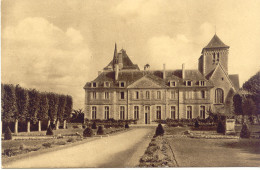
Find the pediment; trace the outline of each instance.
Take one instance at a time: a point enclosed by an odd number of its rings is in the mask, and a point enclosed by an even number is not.
[[[156,82],[150,78],[149,78],[145,76],[141,78],[130,85],[129,84],[128,88],[148,88],[146,89],[151,88],[161,88],[165,87],[161,85]]]

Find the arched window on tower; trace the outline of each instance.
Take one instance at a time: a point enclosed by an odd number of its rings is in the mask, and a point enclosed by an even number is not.
[[[215,64],[215,56],[216,58],[215,53],[214,51],[212,55],[213,55],[213,64]]]
[[[223,104],[224,102],[224,91],[221,89],[219,88],[215,90],[215,104]]]
[[[217,59],[216,63],[220,62],[219,61],[219,51],[217,54]]]

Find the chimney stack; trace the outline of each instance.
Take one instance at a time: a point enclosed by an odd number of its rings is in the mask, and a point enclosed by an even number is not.
[[[182,79],[185,79],[185,64],[183,62],[182,67]]]
[[[165,64],[163,64],[163,78],[165,81],[166,77],[165,68]]]
[[[117,63],[115,66],[115,80],[118,81],[119,69],[119,65]]]

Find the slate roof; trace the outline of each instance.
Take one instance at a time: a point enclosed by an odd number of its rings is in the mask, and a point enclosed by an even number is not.
[[[233,84],[235,89],[238,90],[239,90],[240,87],[239,82],[239,75],[237,74],[233,74],[235,75],[229,75],[229,77]]]
[[[137,64],[133,64],[133,63],[129,57],[128,56],[125,50],[123,49],[122,48],[118,54],[118,58],[120,58],[122,56],[123,67],[122,70],[129,69],[135,69],[140,70]],[[108,69],[113,68],[113,58],[110,63],[103,69],[106,70],[110,70]]]
[[[164,85],[169,85],[169,81],[176,81],[178,85],[184,85],[184,82],[182,78],[182,70],[180,69],[178,70],[167,70],[165,71],[166,75],[166,79],[164,81],[163,76],[163,70],[153,70],[147,71],[141,70],[143,71],[137,70],[126,70],[120,71],[118,76],[118,80],[117,83],[114,79],[115,75],[115,71],[105,71],[103,72],[94,80],[91,82],[97,82],[99,87],[102,87],[105,81],[107,81],[111,82],[111,86],[109,87],[118,87],[118,85],[120,81],[125,81],[126,83],[126,87],[143,77],[146,76],[155,81],[159,84]],[[185,80],[191,80],[195,82],[194,85],[198,85],[198,80],[203,80],[207,82],[207,86],[213,86],[213,83],[209,81],[197,70],[185,70]],[[90,82],[85,85],[85,88],[90,87]]]
[[[203,49],[218,48],[229,48],[229,46],[225,45],[216,34],[215,34],[211,40],[208,44],[208,45],[203,48]]]

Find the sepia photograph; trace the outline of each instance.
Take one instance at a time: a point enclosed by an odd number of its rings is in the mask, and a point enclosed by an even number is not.
[[[183,167],[187,168],[224,167],[260,167],[260,0],[82,0],[1,0],[1,167],[5,169],[76,168],[166,168]]]

